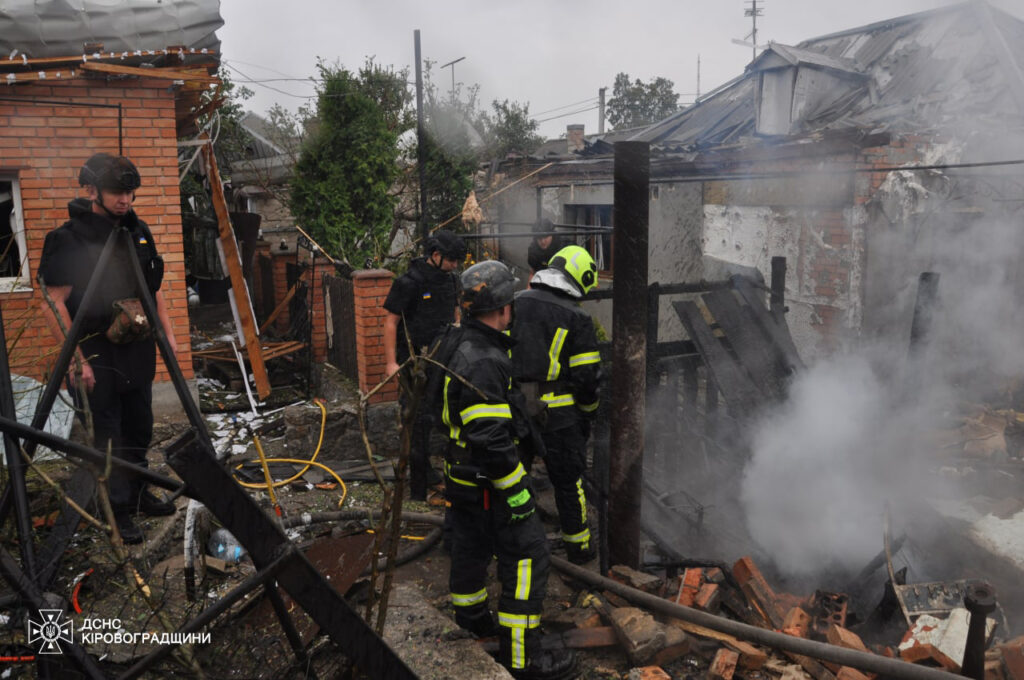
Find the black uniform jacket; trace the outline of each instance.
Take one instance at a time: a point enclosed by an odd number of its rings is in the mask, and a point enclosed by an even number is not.
[[[515,319],[511,334],[516,343],[512,353],[514,377],[521,383],[539,383],[540,400],[547,406],[545,430],[554,431],[578,422],[579,418],[593,415],[598,407],[601,372],[600,356],[593,322],[576,301],[566,295],[543,286],[538,286],[517,294],[515,301]]]
[[[396,360],[400,363],[409,357],[406,328],[415,348],[419,350],[429,345],[443,328],[454,321],[454,311],[458,302],[459,280],[454,273],[442,271],[422,258],[413,259],[407,272],[394,281],[383,306],[387,311],[405,318],[399,325],[396,337]]]

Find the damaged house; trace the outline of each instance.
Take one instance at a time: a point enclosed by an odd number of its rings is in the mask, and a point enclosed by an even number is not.
[[[666,283],[714,280],[739,267],[757,269],[767,280],[772,256],[787,257],[787,320],[804,358],[828,355],[847,339],[870,338],[890,330],[906,335],[919,273],[939,270],[961,248],[986,248],[1005,258],[1019,252],[1019,233],[992,249],[998,232],[990,229],[991,238],[964,237],[973,225],[1020,222],[1022,167],[1012,162],[1024,156],[1024,21],[978,0],[902,17],[807,40],[795,46],[772,43],[738,77],[701,98],[698,103],[625,138],[651,144],[649,281]],[[510,194],[501,209],[500,221],[531,221],[543,213],[558,223],[609,225],[612,212],[612,143],[625,137],[620,132],[588,138],[579,152],[537,159],[524,168],[506,168],[511,179],[543,168]],[[603,278],[614,279],[614,244],[607,234],[584,240],[601,265]],[[662,301],[660,339],[678,337],[682,330],[666,302]],[[520,255],[509,249],[506,256],[524,260],[525,244]],[[913,171],[890,171],[903,166],[920,168]]]

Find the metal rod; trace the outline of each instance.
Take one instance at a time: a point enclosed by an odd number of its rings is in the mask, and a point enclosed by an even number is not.
[[[877,674],[897,680],[962,680],[961,676],[944,671],[865,652],[835,646],[789,635],[727,619],[674,603],[669,600],[638,590],[575,565],[559,557],[551,556],[551,563],[555,568],[573,578],[596,588],[607,590],[649,610],[730,635],[739,639],[785,651]]]
[[[264,568],[246,579],[233,589],[179,629],[177,633],[184,635],[197,631],[210,623],[248,593],[275,578],[295,554],[293,550],[287,550]],[[174,651],[176,647],[172,645],[162,645],[140,660],[118,677],[118,680],[129,680],[138,676]]]
[[[781,256],[772,256],[771,261],[770,300],[770,311],[777,316],[782,316],[785,311],[785,283],[787,268],[787,262],[785,257]]]
[[[0,432],[10,433],[35,445],[42,445],[101,467],[106,464],[106,455],[93,448],[67,440],[47,432],[33,428],[6,417],[0,416]],[[113,456],[111,463],[123,471],[131,474],[150,484],[175,492],[182,488],[182,483],[177,480]]]
[[[27,464],[20,454],[20,441],[5,431],[3,439],[9,475],[8,487],[13,489],[15,517],[23,568],[39,586],[34,549],[31,516],[25,481],[25,471]],[[0,308],[0,415],[11,420],[17,420],[15,402],[11,378],[2,310]]]
[[[968,585],[964,598],[964,603],[970,614],[967,636],[961,668],[961,675],[978,680],[985,680],[986,623],[988,615],[996,610],[996,599],[994,589],[986,583]]]
[[[287,639],[295,654],[300,668],[307,669],[310,673],[312,670],[301,637],[290,615],[282,597],[275,583],[264,583],[264,590],[277,616]],[[310,677],[307,672],[306,677]]]
[[[51,369],[52,373],[38,401],[31,423],[31,430],[41,432],[49,416],[82,333],[85,314],[78,314],[71,324],[57,359]],[[116,240],[116,232],[112,230],[106,241],[98,261],[96,270],[91,277],[80,303],[80,309],[88,309],[99,290],[99,272],[105,271],[111,261]],[[12,504],[12,493],[9,485],[0,498],[0,525],[5,521]],[[23,449],[30,459],[34,454],[38,440],[31,439]],[[24,435],[18,435],[24,439],[30,439]]]
[[[643,471],[648,297],[648,241],[650,150],[646,142],[620,142],[615,144],[614,235],[617,276],[613,292],[613,356],[612,393],[617,397],[609,409],[610,429],[609,497],[616,500],[609,505],[609,562],[638,568],[640,559],[640,525]]]
[[[423,105],[423,86],[420,32],[417,28],[414,32],[416,94],[417,138],[417,161],[419,185],[419,203],[420,207],[419,224],[419,241],[425,245],[429,236],[427,224],[427,176],[426,172],[427,156],[426,142],[427,143]]]

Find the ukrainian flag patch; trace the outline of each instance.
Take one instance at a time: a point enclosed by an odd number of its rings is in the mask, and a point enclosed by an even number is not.
[[[422,299],[427,300],[431,299],[431,294],[430,292],[426,292],[422,294]]]

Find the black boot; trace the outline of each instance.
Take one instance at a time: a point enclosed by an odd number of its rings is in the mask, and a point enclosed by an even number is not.
[[[500,633],[500,629],[495,619],[489,610],[484,606],[479,608],[473,607],[473,611],[463,611],[464,607],[456,607],[455,622],[462,628],[472,633],[478,638],[494,637]]]
[[[140,494],[138,506],[139,511],[148,516],[168,516],[176,513],[176,508],[174,504],[157,498],[149,489],[144,488]]]
[[[565,543],[567,559],[574,564],[580,565],[588,563],[597,556],[597,552],[596,548],[592,542],[588,541],[586,544],[574,543]]]
[[[575,678],[577,674],[575,653],[570,649],[541,649],[540,631],[536,629],[526,631],[525,650],[525,665],[516,668],[513,660],[511,634],[510,629],[504,629],[499,638],[499,662],[507,668],[512,676],[518,680],[559,680]]]

